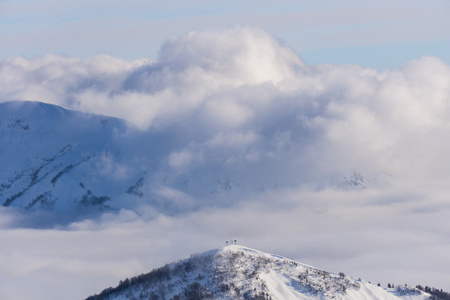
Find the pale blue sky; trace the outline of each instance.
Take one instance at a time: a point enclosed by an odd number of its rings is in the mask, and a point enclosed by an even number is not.
[[[450,64],[450,0],[436,0],[358,1],[354,0],[336,1],[329,0],[313,1],[208,1],[204,0],[192,1],[153,1],[133,0],[129,1],[43,0],[0,0],[0,58],[15,56],[31,57],[52,53],[86,57],[100,53],[107,53],[120,58],[133,59],[146,57],[156,58],[160,45],[168,38],[181,35],[192,30],[198,31],[212,29],[218,30],[238,26],[251,26],[261,28],[283,41],[301,55],[307,63],[357,64],[378,69],[399,67],[408,61],[427,55],[437,56]]]

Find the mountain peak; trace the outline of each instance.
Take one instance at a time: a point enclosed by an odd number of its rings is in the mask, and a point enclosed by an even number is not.
[[[318,299],[341,299],[345,300],[366,299],[403,299],[414,300],[429,299],[430,295],[415,289],[404,287],[392,289],[384,289],[362,280],[348,277],[344,273],[335,274],[309,266],[281,256],[270,254],[239,245],[230,245],[222,248],[193,255],[189,258],[169,264],[145,274],[123,281],[115,288],[108,288],[98,295],[92,296],[85,300],[118,299],[259,299]]]

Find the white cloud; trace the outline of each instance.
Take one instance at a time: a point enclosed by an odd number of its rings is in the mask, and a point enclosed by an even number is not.
[[[99,175],[109,177],[115,180],[121,180],[129,178],[132,172],[127,165],[115,161],[115,158],[110,154],[106,152],[101,153],[98,161],[96,164],[96,170],[99,170]],[[96,175],[91,175],[94,177]]]
[[[234,132],[226,133],[220,132],[209,141],[205,144],[212,147],[236,147],[250,145],[256,142],[260,138],[253,132]]]
[[[435,167],[441,164],[448,143],[443,138],[449,129],[449,105],[450,67],[436,57],[426,57],[409,63],[401,68],[383,72],[352,66],[307,66],[292,50],[261,30],[243,27],[218,32],[191,32],[183,36],[171,39],[162,45],[158,61],[145,60],[127,61],[103,55],[84,59],[51,55],[30,59],[20,58],[4,59],[0,64],[1,99],[41,100],[84,111],[122,117],[140,127],[166,133],[168,140],[184,134],[189,142],[170,151],[180,154],[193,141],[199,153],[211,151],[203,148],[220,134],[242,136],[250,132],[261,138],[255,153],[275,154],[282,166],[293,160],[297,167],[325,175],[353,169],[376,170],[399,176],[422,174],[425,178],[448,177],[450,173],[440,169],[438,175],[434,175]],[[289,148],[280,144],[282,134],[289,135]],[[424,155],[426,148],[437,153]],[[174,155],[169,163],[175,164]]]
[[[124,118],[140,127],[163,132],[170,127],[166,135],[169,140],[181,134],[195,143],[198,153],[212,151],[200,148],[220,135],[253,133],[261,137],[258,150],[254,148],[252,157],[268,157],[257,153],[274,154],[282,166],[290,161],[299,169],[311,171],[319,176],[334,176],[347,170],[380,171],[401,177],[421,173],[425,178],[448,177],[450,173],[440,168],[447,143],[442,137],[448,132],[450,67],[437,58],[427,57],[409,63],[401,68],[383,72],[352,66],[307,66],[292,50],[261,30],[243,27],[218,32],[192,32],[164,43],[158,60],[127,61],[103,55],[82,60],[78,58],[49,55],[32,59],[12,58],[3,60],[0,65],[1,99],[41,100],[80,110]],[[289,147],[281,147],[279,137],[289,132]],[[172,153],[182,153],[189,143],[176,148]],[[425,149],[432,149],[436,154],[423,155]],[[175,165],[174,155],[169,163]]]
[[[220,34],[213,32],[192,32],[180,38],[176,38],[167,42],[162,46],[160,59],[163,64],[173,68],[187,68],[192,67],[199,68],[215,75],[215,76],[224,80],[220,84],[240,85],[245,84],[260,84],[267,81],[280,82],[295,75],[296,69],[302,68],[304,64],[293,50],[283,46],[276,40],[263,31],[258,29],[244,28],[224,31]]]
[[[186,149],[184,150],[175,152],[170,154],[168,163],[172,168],[181,169],[185,169],[189,167],[194,161],[194,154],[190,151]]]

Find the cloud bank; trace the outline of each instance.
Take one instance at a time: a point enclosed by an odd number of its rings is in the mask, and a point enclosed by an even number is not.
[[[153,193],[170,200],[178,207],[190,208],[184,214],[166,215],[146,205],[123,211],[117,215],[105,215],[99,220],[76,223],[62,230],[7,229],[19,217],[9,210],[2,209],[1,252],[6,254],[0,266],[7,281],[2,283],[0,290],[10,298],[32,299],[32,295],[19,288],[20,279],[41,280],[29,290],[48,298],[47,290],[66,284],[58,278],[71,278],[74,288],[73,300],[89,295],[128,276],[134,275],[191,253],[221,246],[223,240],[234,236],[248,246],[293,257],[303,262],[334,271],[342,271],[374,281],[434,285],[449,290],[446,258],[450,245],[447,229],[449,164],[450,96],[450,67],[436,57],[424,57],[408,63],[401,68],[382,72],[351,65],[307,65],[293,50],[265,32],[255,28],[237,28],[220,32],[194,32],[166,41],[161,47],[158,59],[129,61],[101,55],[84,59],[51,55],[29,59],[15,57],[0,61],[0,102],[16,99],[43,101],[78,110],[123,118],[140,128],[153,144],[143,142],[141,151],[158,155],[158,171],[167,178],[166,184],[152,184]],[[214,199],[220,204],[196,207],[197,191],[222,192],[231,188],[236,191]],[[59,296],[67,292],[58,289]]]
[[[103,55],[82,59],[50,55],[33,59],[13,58],[2,60],[0,64],[0,97],[3,101],[15,99],[43,101],[74,109],[124,118],[140,128],[163,134],[167,139],[182,140],[171,155],[169,165],[174,168],[185,169],[194,164],[209,163],[214,156],[228,163],[235,161],[258,161],[275,156],[290,162],[293,168],[307,168],[309,172],[328,173],[362,170],[385,173],[391,176],[445,179],[450,175],[445,167],[449,121],[450,67],[437,58],[426,57],[411,62],[398,69],[381,72],[356,66],[306,65],[294,51],[262,30],[249,28],[238,28],[221,32],[194,32],[167,41],[161,47],[159,57],[156,61],[145,60],[127,61]],[[232,150],[233,156],[225,157],[217,153],[226,148]]]

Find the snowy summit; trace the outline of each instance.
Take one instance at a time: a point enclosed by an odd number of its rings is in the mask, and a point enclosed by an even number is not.
[[[147,274],[124,280],[115,288],[107,288],[98,295],[89,297],[85,300],[116,299],[114,300],[149,299],[276,299],[282,300],[295,299],[341,299],[345,300],[384,299],[406,299],[410,300],[431,299],[431,295],[413,288],[405,287],[383,288],[362,280],[349,277],[342,273],[337,274],[318,269],[281,256],[269,254],[242,246],[232,245],[217,250],[213,250],[194,255],[187,259],[166,265]]]

